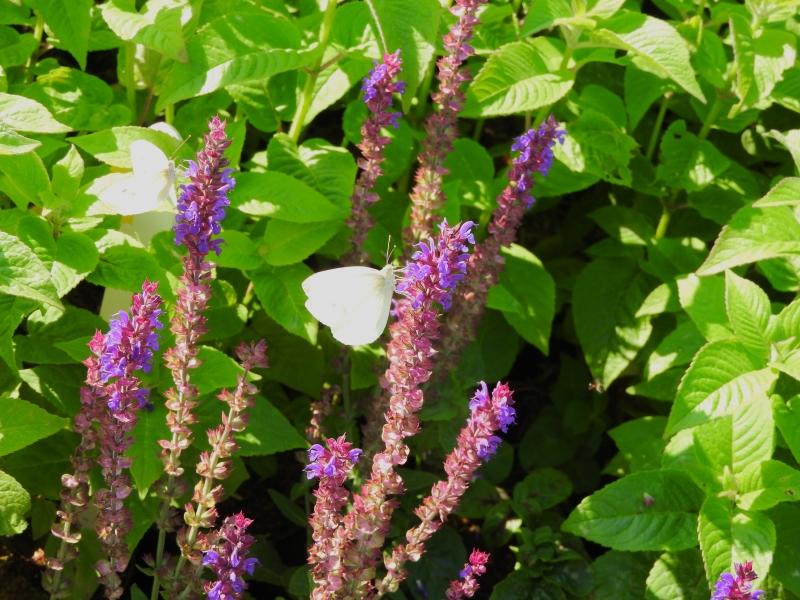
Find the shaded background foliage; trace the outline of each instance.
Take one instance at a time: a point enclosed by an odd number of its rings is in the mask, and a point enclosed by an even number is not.
[[[799,179],[800,70],[797,65],[797,1],[749,2],[497,0],[481,11],[459,139],[447,161],[445,217],[486,223],[505,178],[511,139],[552,111],[569,132],[547,179],[537,180],[536,199],[490,298],[477,338],[423,412],[423,431],[411,441],[413,461],[402,473],[409,489],[392,531],[399,535],[415,522],[409,511],[430,486],[467,412],[466,399],[476,380],[508,379],[517,396],[518,424],[471,488],[448,526],[436,535],[399,598],[438,597],[474,544],[494,554],[482,593],[493,598],[700,598],[733,560],[753,559],[770,598],[795,598],[800,592],[797,564],[800,485],[796,294],[800,284]],[[157,279],[168,303],[173,301],[180,259],[169,232],[157,233],[149,244],[137,241],[130,218],[98,213],[91,185],[99,176],[130,168],[129,142],[146,138],[179,162],[191,156],[213,112],[227,114],[233,143],[227,154],[237,172],[203,349],[194,380],[203,395],[198,433],[218,418],[212,395],[235,382],[238,367],[227,355],[242,338],[266,337],[270,359],[232,477],[225,481],[228,513],[241,507],[254,519],[261,564],[252,590],[255,597],[306,595],[305,554],[309,487],[300,472],[310,405],[326,384],[343,385],[333,361],[341,350],[304,309],[300,282],[315,270],[335,265],[348,246],[345,226],[356,168],[354,149],[366,111],[357,84],[384,50],[400,49],[404,62],[403,120],[393,132],[367,247],[375,264],[382,265],[387,235],[401,241],[410,185],[442,33],[453,19],[436,0],[343,1],[325,30],[326,2],[261,0],[69,0],[0,1],[0,383],[0,533],[13,560],[1,575],[6,581],[46,539],[74,436],[67,428],[76,408],[87,339],[106,323],[99,315],[105,288],[134,292],[145,277]],[[162,472],[156,442],[167,434],[159,404],[135,429],[132,547],[148,550],[156,503],[149,489]],[[352,350],[348,378],[353,400],[336,405],[325,428],[355,438],[383,360],[377,346]],[[85,538],[75,598],[91,595],[96,541]],[[187,143],[143,127],[159,119],[173,124]],[[35,571],[29,566],[16,592],[34,597]],[[163,392],[169,376],[157,367],[149,381]]]

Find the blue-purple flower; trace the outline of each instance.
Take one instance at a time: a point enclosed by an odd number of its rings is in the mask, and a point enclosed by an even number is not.
[[[310,464],[304,468],[308,479],[319,478],[333,478],[343,482],[352,468],[358,461],[362,453],[361,449],[353,447],[351,443],[346,441],[344,434],[338,438],[331,438],[326,441],[327,448],[319,444],[314,444],[309,448],[308,453]]]
[[[209,133],[204,136],[204,147],[197,155],[195,161],[190,161],[186,173],[191,182],[181,186],[175,228],[175,243],[185,245],[191,254],[205,255],[212,250],[219,256],[221,250],[220,245],[222,240],[210,238],[221,233],[221,222],[224,218],[229,201],[227,195],[235,183],[231,176],[232,170],[225,168],[229,162],[222,155],[231,142],[225,135],[225,123],[216,116],[209,122]]]
[[[457,284],[466,274],[469,257],[467,244],[474,244],[475,240],[472,231],[475,223],[468,221],[450,228],[445,220],[440,226],[441,232],[436,241],[429,239],[415,245],[418,249],[413,255],[404,272],[403,277],[397,286],[397,291],[409,298],[414,309],[418,309],[426,298],[438,302],[446,311],[451,307],[453,293]]]
[[[210,534],[211,548],[204,552],[202,564],[215,572],[216,579],[204,585],[208,600],[237,600],[248,587],[244,579],[245,574],[252,575],[258,563],[258,559],[248,557],[249,550],[256,540],[245,531],[253,521],[240,513],[225,518],[219,530]]]
[[[534,128],[515,138],[511,148],[520,154],[512,160],[512,167],[509,173],[509,179],[515,187],[517,192],[521,194],[527,207],[533,203],[534,199],[530,192],[533,186],[533,175],[536,171],[546,176],[553,164],[553,148],[556,141],[562,143],[566,134],[565,130],[559,128],[557,121],[550,115],[538,128]]]
[[[747,561],[743,564],[735,563],[734,568],[736,575],[726,572],[722,573],[715,585],[715,589],[710,600],[764,600],[765,596],[765,592],[761,590],[752,590],[752,584],[758,577],[753,569],[751,561]]]

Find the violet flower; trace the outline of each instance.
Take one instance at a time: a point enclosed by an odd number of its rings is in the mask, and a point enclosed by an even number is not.
[[[189,252],[183,259],[183,268],[175,311],[170,328],[175,337],[175,346],[166,351],[164,358],[175,385],[166,394],[168,412],[167,423],[172,433],[171,439],[160,441],[165,472],[170,477],[162,491],[167,501],[176,494],[176,478],[184,473],[179,461],[182,451],[191,444],[191,425],[197,421],[192,412],[196,406],[197,388],[191,384],[189,371],[200,365],[197,356],[199,339],[206,331],[206,320],[203,315],[211,295],[210,283],[212,266],[205,258],[211,249],[219,255],[221,239],[211,239],[212,235],[218,234],[228,205],[227,192],[235,185],[222,152],[231,144],[225,133],[225,123],[216,116],[209,122],[209,133],[204,136],[204,147],[197,153],[195,161],[190,162],[186,175],[190,178],[190,183],[182,186],[175,226],[176,243],[184,245]]]
[[[133,295],[130,313],[120,312],[111,321],[109,333],[101,340],[96,335],[90,346],[100,365],[101,394],[107,405],[107,410],[99,412],[99,462],[106,487],[95,492],[95,502],[99,510],[94,525],[108,558],[96,564],[108,598],[118,598],[123,592],[118,574],[126,569],[129,558],[126,537],[132,526],[131,516],[124,503],[132,489],[127,472],[131,464],[131,459],[123,455],[133,441],[130,434],[137,421],[137,412],[147,398],[147,391],[142,388],[138,373],[150,370],[154,350],[158,349],[157,332],[162,326],[159,320],[162,301],[156,292],[157,283],[144,281],[141,293]]]
[[[459,293],[454,300],[454,305],[446,320],[443,347],[439,369],[444,373],[455,366],[464,347],[473,339],[485,307],[489,289],[498,282],[504,262],[500,249],[514,242],[525,212],[533,202],[532,190],[534,173],[547,174],[553,162],[553,148],[556,142],[562,142],[565,134],[553,117],[549,117],[536,129],[532,129],[515,139],[511,149],[520,153],[512,161],[508,174],[508,184],[498,198],[485,240],[477,244],[469,262],[468,273]]]
[[[442,40],[446,54],[437,61],[438,90],[431,96],[438,109],[425,120],[426,137],[423,142],[411,197],[412,203],[410,226],[404,235],[407,243],[423,239],[432,235],[436,217],[435,213],[445,202],[442,188],[443,178],[447,173],[444,163],[458,134],[457,118],[464,101],[462,86],[471,78],[462,64],[475,52],[469,44],[477,21],[476,12],[487,0],[456,0],[450,11],[459,18]]]
[[[419,419],[417,415],[423,404],[422,386],[431,374],[434,345],[439,338],[439,308],[448,306],[456,285],[464,273],[467,263],[467,244],[473,243],[471,221],[451,227],[444,222],[435,242],[421,243],[417,252],[407,266],[397,290],[405,296],[395,304],[398,319],[390,326],[391,339],[386,349],[390,365],[381,381],[389,396],[382,434],[383,449],[373,457],[371,474],[353,500],[353,509],[346,515],[344,525],[348,540],[346,549],[341,550],[348,569],[346,583],[349,595],[359,597],[369,596],[371,586],[369,581],[380,556],[380,550],[389,529],[391,516],[398,502],[389,497],[403,493],[403,481],[395,469],[407,461],[409,449],[403,440],[419,432]]]
[[[353,448],[343,435],[338,438],[327,439],[326,446],[315,444],[309,449],[308,454],[310,463],[305,469],[308,479],[319,478],[319,486],[314,492],[316,501],[310,521],[313,543],[309,549],[308,560],[315,586],[311,596],[314,600],[334,597],[343,585],[345,576],[341,550],[346,542],[345,533],[342,527],[343,516],[342,511],[348,502],[348,493],[344,486],[344,482],[363,452],[359,448]]]
[[[191,586],[196,579],[198,563],[201,559],[201,553],[207,546],[207,540],[198,535],[201,529],[213,527],[217,519],[217,505],[221,499],[224,491],[220,481],[228,477],[232,468],[231,458],[238,448],[234,435],[245,430],[248,421],[246,409],[252,405],[257,388],[248,382],[248,377],[253,368],[267,368],[266,345],[264,340],[249,344],[242,342],[236,349],[238,359],[243,370],[237,378],[237,385],[234,391],[224,390],[217,397],[228,406],[227,412],[223,412],[218,426],[207,431],[210,450],[201,452],[196,468],[199,478],[194,488],[191,502],[185,504],[184,520],[187,525],[178,532],[177,542],[181,552],[169,585],[185,588]],[[187,561],[191,562],[194,570],[187,573],[183,569]]]
[[[765,597],[765,592],[761,590],[752,590],[752,584],[758,577],[753,569],[751,561],[747,561],[743,564],[735,563],[734,568],[736,576],[728,572],[722,573],[716,583],[714,591],[710,600],[763,600]]]
[[[363,82],[364,101],[371,114],[361,127],[361,141],[358,146],[362,154],[358,162],[360,172],[351,198],[352,208],[348,223],[352,231],[350,256],[344,262],[365,264],[370,260],[363,247],[364,241],[373,224],[373,220],[366,208],[380,199],[373,190],[376,182],[382,173],[381,166],[384,160],[384,151],[391,139],[380,132],[387,126],[397,127],[401,113],[392,111],[392,94],[397,93],[402,94],[406,84],[395,79],[403,67],[398,50],[393,53],[384,55],[383,62],[375,65]]]
[[[478,578],[486,572],[486,565],[490,557],[489,553],[483,552],[477,549],[473,549],[466,564],[459,574],[459,579],[451,581],[450,585],[446,593],[447,600],[461,600],[464,598],[471,598],[479,588]]]
[[[210,582],[206,582],[204,586],[208,600],[237,600],[247,588],[247,584],[244,579],[245,574],[252,575],[259,561],[255,558],[247,556],[255,541],[254,537],[245,532],[253,520],[246,518],[242,512],[235,515],[226,517],[220,529],[209,536],[210,549],[203,552],[202,565],[209,567],[216,574],[216,579]]]
[[[425,550],[425,545],[432,535],[442,526],[458,505],[460,499],[467,490],[479,467],[494,454],[501,440],[495,434],[499,431],[505,431],[515,420],[513,393],[506,384],[498,383],[490,395],[485,382],[481,382],[470,404],[470,414],[466,423],[458,435],[456,447],[445,459],[444,469],[448,477],[434,484],[430,493],[414,511],[422,522],[406,533],[406,543],[395,546],[384,562],[388,573],[376,587],[380,593],[395,591],[408,574],[405,567],[407,561],[418,562]]]

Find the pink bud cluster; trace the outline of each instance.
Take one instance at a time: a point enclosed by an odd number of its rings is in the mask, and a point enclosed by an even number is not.
[[[532,129],[515,139],[511,149],[520,152],[512,161],[508,174],[509,183],[498,198],[485,240],[477,244],[469,262],[468,272],[463,285],[454,300],[454,305],[446,320],[441,366],[442,373],[455,366],[463,349],[474,337],[484,309],[489,289],[497,283],[504,264],[500,249],[514,242],[525,212],[533,202],[532,190],[534,173],[547,174],[553,162],[553,148],[556,142],[563,142],[565,132],[551,115],[536,129]]]
[[[459,574],[459,579],[451,581],[450,585],[446,593],[447,600],[460,600],[473,597],[476,592],[479,588],[478,578],[486,572],[486,568],[490,555],[477,549],[473,549],[466,564]]]
[[[208,536],[209,549],[203,552],[202,564],[210,568],[216,575],[215,580],[204,583],[204,587],[208,600],[238,600],[247,588],[244,578],[245,574],[252,575],[258,563],[258,559],[247,556],[256,539],[245,531],[252,524],[252,520],[247,518],[241,512],[235,515],[226,517],[221,527]]]
[[[406,533],[406,543],[397,545],[385,559],[387,573],[378,587],[380,592],[395,591],[407,575],[405,567],[407,561],[417,562],[424,552],[426,543],[454,511],[481,464],[493,455],[502,440],[495,434],[500,431],[506,432],[515,419],[513,393],[506,384],[498,383],[490,396],[485,382],[481,382],[479,387],[470,403],[470,416],[458,436],[456,447],[446,458],[444,465],[447,478],[434,484],[430,493],[414,511],[422,522]]]
[[[753,589],[753,583],[758,577],[753,568],[752,561],[747,561],[744,563],[734,563],[735,576],[728,572],[722,573],[715,585],[715,589],[710,600],[765,600],[765,592],[762,590],[757,590]]]
[[[351,244],[352,248],[350,256],[345,262],[366,264],[369,259],[363,247],[364,241],[374,222],[367,211],[367,207],[380,199],[373,190],[376,182],[382,173],[381,166],[384,160],[384,150],[392,139],[382,134],[382,129],[389,126],[397,127],[400,113],[392,111],[392,94],[397,93],[403,94],[405,83],[395,80],[403,67],[398,50],[393,53],[384,54],[383,61],[373,68],[363,82],[364,101],[371,114],[361,127],[361,141],[358,146],[363,156],[357,161],[360,171],[351,199],[352,207],[348,225],[352,231]]]
[[[447,173],[444,163],[447,156],[452,150],[453,142],[458,137],[457,118],[464,101],[462,86],[471,78],[462,64],[475,52],[469,43],[478,20],[476,13],[487,0],[456,0],[451,12],[457,16],[458,20],[444,37],[443,42],[446,53],[437,63],[438,90],[431,96],[438,109],[427,118],[425,124],[426,137],[423,142],[411,197],[411,223],[405,234],[407,244],[432,235],[436,217],[435,212],[444,204],[443,178]]]

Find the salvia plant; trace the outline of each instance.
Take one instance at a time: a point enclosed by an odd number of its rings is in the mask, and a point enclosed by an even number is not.
[[[763,600],[800,598],[800,72],[797,60],[800,2],[783,0],[0,0],[0,598],[179,600],[201,598],[426,599]],[[343,331],[372,340],[352,347],[339,341]],[[303,283],[324,270],[326,283],[310,291]]]

